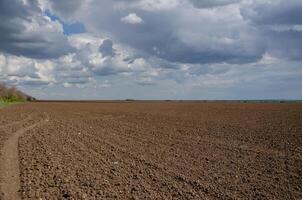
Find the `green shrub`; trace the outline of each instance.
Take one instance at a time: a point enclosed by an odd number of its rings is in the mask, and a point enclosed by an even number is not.
[[[32,99],[34,98],[32,98],[20,91],[15,87],[9,87],[4,84],[5,83],[0,83],[0,102],[2,102],[2,104],[8,104],[16,102],[24,102],[28,100]]]

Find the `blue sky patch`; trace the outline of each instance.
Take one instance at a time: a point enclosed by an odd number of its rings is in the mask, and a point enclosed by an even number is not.
[[[81,23],[77,22],[71,23],[67,23],[65,22],[57,16],[51,13],[50,11],[46,10],[45,13],[52,21],[59,21],[63,26],[64,34],[67,35],[77,34],[81,33],[85,33],[86,31],[85,26]]]

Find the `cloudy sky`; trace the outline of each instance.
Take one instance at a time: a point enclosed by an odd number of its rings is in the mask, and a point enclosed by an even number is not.
[[[126,0],[72,0],[68,1],[56,0],[0,0],[0,80],[19,87],[29,94],[41,99],[124,99],[128,98],[141,99],[302,99],[302,0]]]

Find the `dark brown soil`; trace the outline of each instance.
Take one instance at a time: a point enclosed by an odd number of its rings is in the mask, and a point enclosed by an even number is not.
[[[20,193],[22,199],[298,199],[302,199],[302,104],[259,104],[221,103],[127,102],[113,103],[33,103],[14,106],[0,110],[0,148],[4,148],[6,142],[14,136],[17,131],[27,129],[19,136],[19,159],[21,188]],[[32,126],[43,120],[43,124]],[[0,177],[1,184],[6,181]]]

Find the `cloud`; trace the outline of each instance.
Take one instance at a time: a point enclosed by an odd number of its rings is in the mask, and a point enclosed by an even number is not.
[[[53,83],[55,81],[52,72],[52,64],[46,60],[46,62],[34,60],[29,58],[21,57],[17,56],[5,55],[0,54],[0,69],[3,81],[8,82],[15,85],[45,85]]]
[[[163,3],[161,9],[155,6],[157,1],[133,1],[129,2],[118,0],[120,1],[102,1],[101,4],[96,1],[91,4],[86,6],[87,11],[82,11],[88,14],[79,18],[85,25],[89,31],[101,34],[108,33],[116,42],[124,44],[142,53],[172,62],[189,63],[219,63],[223,62],[234,63],[245,63],[257,61],[265,52],[265,48],[257,31],[249,26],[247,22],[242,19],[239,6],[219,7],[215,9],[200,9],[192,6],[191,3],[183,1],[171,1],[173,6],[169,6]],[[122,16],[128,16],[129,12],[141,17],[146,22],[138,26],[117,25]],[[146,10],[146,5],[150,6]]]
[[[100,44],[99,50],[105,58],[107,56],[114,57],[116,55],[115,52],[115,50],[113,48],[113,43],[110,39],[106,39],[106,41],[105,39],[101,45]]]
[[[107,76],[117,76],[123,74],[130,75],[136,73],[139,77],[139,74],[153,69],[149,63],[149,61],[142,58],[134,58],[135,56],[131,55],[131,50],[124,51],[121,45],[117,45],[115,50],[113,47],[113,41],[107,38],[98,37],[87,34],[79,34],[77,35],[70,36],[69,41],[74,45],[75,51],[66,55],[63,55],[56,59],[39,59],[17,56],[0,54],[0,63],[1,79],[9,79],[14,84],[20,84],[36,86],[40,83],[43,85],[60,85],[64,87],[84,87],[93,85],[95,78]],[[131,63],[125,58],[128,58],[133,56],[133,60]]]
[[[241,14],[245,20],[249,22],[250,26],[255,28],[261,35],[269,53],[278,57],[284,57],[288,59],[301,60],[302,58],[302,34],[301,30],[302,24],[302,2],[298,0],[293,0],[289,2],[278,0],[275,1],[251,1],[243,4],[241,8]]]
[[[172,9],[183,4],[185,2],[182,0],[163,0],[165,1],[159,0],[116,0],[115,3],[114,7],[118,8],[119,9],[138,9],[146,11],[163,11]]]
[[[220,6],[224,6],[240,2],[242,0],[190,0],[194,6],[198,7],[199,8],[211,8]]]
[[[28,1],[6,0],[2,0],[0,8],[0,51],[20,56],[24,56],[34,58],[55,58],[73,51],[66,38],[63,33],[62,25],[56,21],[51,21],[50,18],[44,15],[42,10],[39,6],[38,0]]]
[[[148,92],[148,97],[155,95],[161,97],[182,98],[222,97],[237,98],[239,94],[261,96],[271,95],[277,98],[279,86],[284,89],[283,96],[302,97],[297,86],[302,84],[298,79],[301,75],[302,41],[302,5],[300,0],[283,1],[279,0],[198,0],[102,0],[65,1],[53,0],[1,0],[0,5],[0,80],[29,88],[45,88],[54,95],[68,91],[72,97],[72,91],[85,88],[82,92],[100,89],[104,89],[111,98],[120,95],[136,95],[142,97],[144,92]],[[76,33],[65,36],[66,24],[82,24],[84,33]],[[142,91],[142,87],[148,87],[147,91]],[[244,87],[249,88],[245,92]]]
[[[156,85],[156,83],[152,78],[148,77],[142,77],[140,78],[135,82],[139,85],[144,86],[151,86]]]
[[[136,15],[136,13],[130,13],[130,14],[126,16],[121,18],[121,22],[125,23],[126,24],[142,24],[144,22],[143,19]]]
[[[77,11],[86,3],[86,0],[78,0],[68,1],[54,0],[50,0],[48,1],[44,1],[44,6],[51,9],[57,15],[66,19],[72,20],[72,16],[75,15],[76,15]]]
[[[242,16],[249,20],[255,24],[267,25],[272,24],[285,24],[289,25],[302,24],[302,15],[301,11],[302,7],[302,2],[299,0],[293,0],[285,2],[286,1],[278,0],[273,1],[269,0],[262,1],[258,0],[254,0],[252,1],[248,1],[244,3],[241,9]]]

